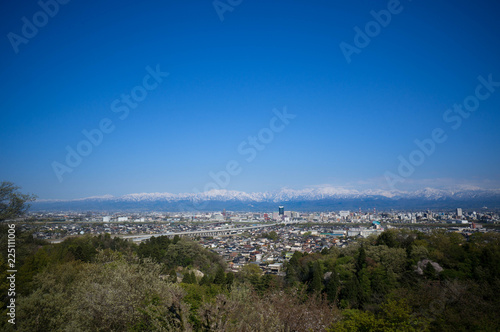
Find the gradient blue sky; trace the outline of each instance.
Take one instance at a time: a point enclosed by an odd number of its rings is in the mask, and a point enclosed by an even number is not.
[[[9,31],[21,35],[23,15],[30,20],[41,9],[35,1],[4,1],[1,6],[0,81],[0,180],[12,181],[42,198],[73,198],[107,194],[118,195],[139,192],[191,192],[211,181],[208,173],[223,170],[230,159],[239,161],[243,172],[232,177],[227,189],[249,191],[268,191],[284,187],[299,188],[327,184],[354,187],[382,188],[387,186],[383,176],[386,171],[397,172],[398,155],[408,156],[415,148],[414,140],[428,138],[434,128],[442,127],[449,136],[401,186],[470,184],[498,188],[500,181],[500,87],[456,130],[443,121],[443,112],[473,93],[480,75],[500,81],[500,3],[493,1],[401,1],[402,11],[347,64],[339,46],[342,41],[353,44],[355,25],[363,28],[372,18],[369,12],[387,8],[388,1],[265,1],[245,0],[221,21],[211,1],[72,1],[59,7],[59,12],[15,53],[7,36]],[[103,118],[111,119],[115,127],[81,164],[59,182],[51,166],[53,161],[64,163],[67,146],[75,147],[84,137],[80,131],[95,129]],[[297,116],[250,164],[237,151],[238,145],[267,126],[275,110],[284,108]],[[147,66],[157,66],[171,74],[122,120],[111,109],[112,102],[142,82]]]

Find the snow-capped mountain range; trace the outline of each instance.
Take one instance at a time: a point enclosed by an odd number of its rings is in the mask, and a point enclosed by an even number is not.
[[[226,206],[235,210],[257,210],[284,204],[297,209],[301,207],[306,210],[327,209],[328,205],[332,205],[332,209],[343,208],[372,207],[378,205],[382,208],[387,207],[403,207],[406,203],[408,210],[419,206],[453,208],[458,204],[478,206],[489,205],[493,208],[500,208],[500,189],[483,189],[476,187],[462,187],[442,189],[428,188],[415,191],[387,190],[376,189],[372,190],[360,190],[337,187],[324,186],[303,189],[299,190],[286,188],[273,192],[255,192],[251,193],[222,189],[215,189],[210,191],[197,193],[141,193],[129,194],[117,197],[110,195],[98,196],[69,200],[39,200],[33,204],[33,210],[121,210],[139,210],[152,209],[172,211],[191,210],[211,210]]]

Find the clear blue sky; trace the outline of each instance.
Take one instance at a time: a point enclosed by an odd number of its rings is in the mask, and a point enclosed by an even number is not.
[[[325,184],[379,188],[387,186],[384,175],[388,171],[398,174],[398,156],[406,157],[417,148],[413,140],[430,138],[433,129],[442,128],[448,137],[406,180],[400,187],[467,183],[497,188],[500,181],[500,87],[479,104],[479,108],[455,129],[442,119],[446,110],[475,92],[479,74],[500,82],[500,5],[494,1],[401,1],[398,14],[391,14],[391,21],[347,62],[339,46],[343,42],[354,45],[355,25],[363,29],[373,18],[369,11],[388,9],[388,1],[243,1],[220,18],[211,1],[73,1],[59,6],[59,11],[44,24],[40,6],[34,1],[10,1],[1,5],[0,82],[0,179],[12,181],[42,198],[73,198],[107,194],[118,195],[139,192],[191,192],[211,181],[209,173],[222,171],[230,160],[238,161],[242,172],[232,177],[226,189],[249,191],[275,190],[284,187],[299,188]],[[54,172],[53,161],[64,165],[68,146],[74,149],[85,137],[81,131],[98,128],[101,119],[111,119],[114,130],[104,135],[101,143],[60,181]],[[144,81],[147,66],[157,67],[170,74],[122,120],[112,109],[112,102]],[[296,116],[250,163],[238,150],[238,146],[267,127],[274,116],[273,109],[283,110]],[[40,26],[37,33],[15,47],[8,37],[11,32],[23,38],[23,16],[32,24],[34,14]]]

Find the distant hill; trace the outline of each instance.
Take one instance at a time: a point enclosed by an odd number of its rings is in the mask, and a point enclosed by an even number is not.
[[[459,207],[466,209],[481,209],[485,206],[491,209],[500,209],[500,189],[488,189],[470,188],[454,190],[426,188],[422,190],[410,192],[395,190],[368,190],[362,191],[331,187],[322,187],[299,190],[285,189],[275,192],[247,193],[239,191],[221,190],[213,190],[201,193],[184,193],[180,194],[164,193],[148,193],[132,194],[116,197],[110,195],[69,200],[40,200],[33,203],[32,211],[171,211],[213,211],[225,209],[235,211],[276,211],[278,205],[284,205],[286,210],[313,211],[368,209],[376,208],[380,210],[387,209],[452,209]]]

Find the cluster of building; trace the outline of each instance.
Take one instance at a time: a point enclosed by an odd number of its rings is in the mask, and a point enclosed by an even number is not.
[[[33,231],[33,237],[48,240],[56,240],[71,236],[76,236],[88,234],[94,235],[105,234],[107,233],[116,236],[139,235],[153,235],[177,233],[182,234],[182,233],[206,230],[211,231],[219,229],[222,227],[219,223],[195,224],[187,222],[145,222],[141,223],[129,222],[49,222],[44,224],[34,223],[25,223],[20,225],[21,229],[25,231]]]
[[[284,206],[279,206],[277,211],[267,213],[222,211],[212,212],[154,212],[130,213],[118,212],[114,213],[102,212],[86,212],[32,213],[28,216],[32,220],[58,221],[65,222],[96,222],[111,223],[115,222],[122,223],[131,222],[137,223],[174,222],[248,222],[252,223],[273,222],[288,222],[341,223],[370,223],[374,221],[381,221],[387,223],[444,223],[456,220],[464,220],[485,223],[500,223],[500,213],[493,211],[464,211],[460,208],[448,211],[378,211],[374,209],[370,211],[351,211],[347,210],[337,211],[308,213],[285,210]]]
[[[222,256],[228,263],[228,268],[234,272],[239,271],[245,264],[257,264],[262,269],[264,273],[275,274],[282,274],[283,263],[290,258],[294,251],[298,251],[308,253],[318,252],[324,249],[334,246],[346,246],[350,240],[347,238],[348,230],[344,229],[334,229],[330,226],[327,227],[319,225],[308,226],[293,224],[284,225],[279,224],[270,227],[253,229],[249,230],[244,233],[229,237],[213,237],[200,239],[199,243]]]
[[[499,221],[499,214],[492,212],[463,211],[459,208],[453,211],[439,212],[426,211],[416,212],[397,211],[381,212],[342,211],[318,213],[301,213],[285,210],[281,205],[276,212],[270,213],[229,212],[183,213],[90,213],[31,214],[27,221],[18,225],[22,230],[33,231],[33,237],[58,242],[69,236],[109,234],[137,241],[142,241],[153,236],[166,235],[172,238],[176,235],[194,238],[202,245],[219,254],[226,260],[231,271],[238,272],[245,264],[257,264],[264,273],[283,275],[283,263],[288,260],[295,251],[307,253],[317,252],[333,246],[345,246],[360,237],[380,234],[385,228],[396,227],[404,227],[426,232],[436,228],[445,226],[450,231],[461,232],[465,235],[475,231],[486,231],[481,224],[495,223]]]
[[[31,213],[26,220],[18,225],[22,230],[32,231],[35,238],[58,242],[69,236],[109,234],[137,241],[142,241],[153,236],[166,235],[172,238],[176,235],[194,238],[203,246],[221,255],[228,263],[229,269],[236,272],[247,264],[257,264],[265,273],[282,274],[283,263],[296,251],[311,253],[335,246],[344,246],[360,237],[380,234],[385,228],[396,227],[404,227],[426,232],[436,228],[446,226],[449,231],[461,232],[465,235],[475,231],[486,231],[481,224],[498,223],[500,219],[498,213],[469,211],[465,212],[459,208],[453,211],[438,212],[428,211],[413,212],[401,211],[379,212],[343,211],[316,213],[302,213],[286,210],[281,205],[276,212],[268,213],[233,212],[178,213],[104,213],[100,212],[74,213]]]
[[[334,224],[351,225],[346,231],[348,236],[361,236],[365,237],[381,229],[380,224],[440,224],[444,223],[476,229],[481,228],[482,224],[498,223],[500,219],[499,214],[495,212],[489,212],[463,211],[460,207],[452,211],[420,211],[416,212],[400,211],[387,211],[379,212],[375,210],[368,212],[364,211],[341,211],[306,213],[285,210],[283,206],[279,206],[276,212],[268,213],[240,212],[229,212],[225,210],[219,212],[177,213],[156,212],[140,213],[115,213],[97,212],[31,213],[26,220],[34,222],[23,224],[26,230],[35,230],[34,237],[51,240],[86,234],[94,235],[108,233],[112,235],[128,235],[141,234],[145,235],[205,231],[211,231],[223,228],[236,228],[242,225],[255,224],[263,225],[272,224]],[[362,224],[369,227],[360,227],[353,224]]]

